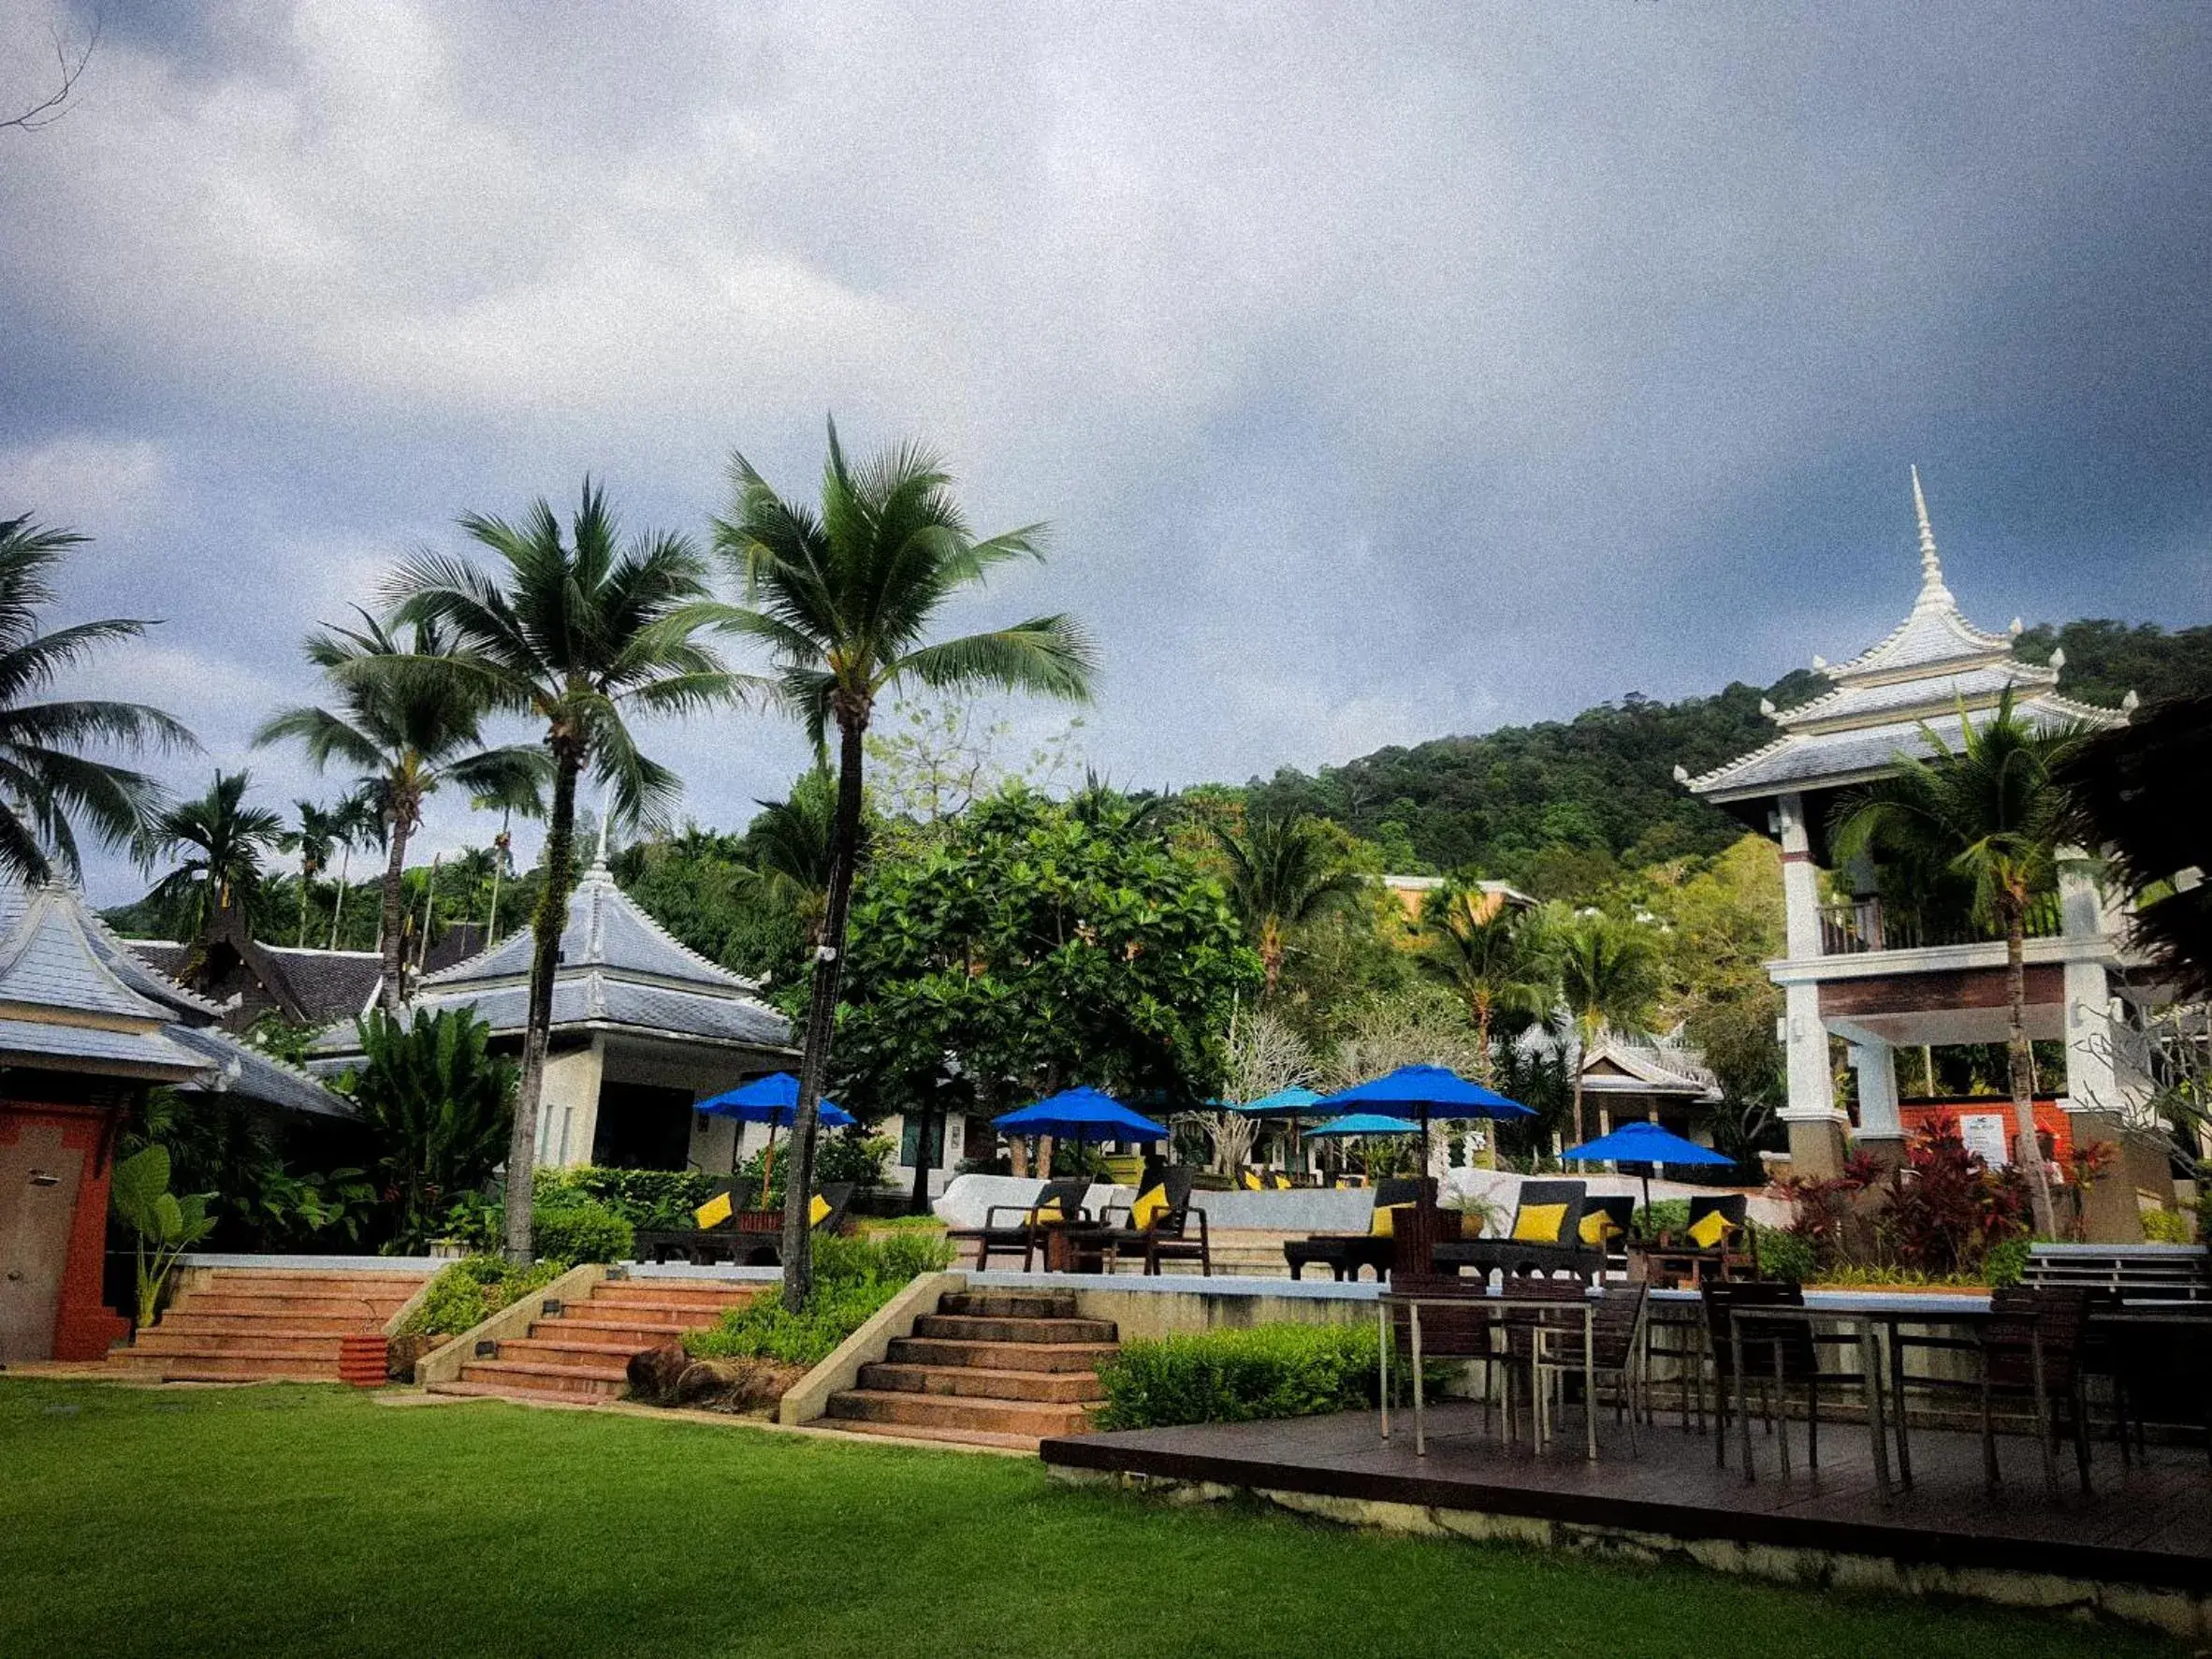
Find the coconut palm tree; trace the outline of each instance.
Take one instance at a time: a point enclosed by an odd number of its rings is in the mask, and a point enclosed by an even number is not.
[[[2026,1028],[2025,928],[2030,903],[2055,891],[2069,800],[2053,771],[2086,741],[2087,730],[2071,722],[2039,726],[2016,715],[2009,688],[1978,725],[1961,705],[1958,747],[1928,724],[1919,729],[1931,755],[1894,754],[1894,774],[1849,792],[1838,801],[1832,839],[1839,863],[1867,857],[1909,871],[1945,875],[1972,885],[1975,920],[2000,933],[2005,941],[2009,1009],[2008,1043],[2017,1161],[2029,1176],[2035,1225],[2044,1237],[2057,1237],[2052,1194],[2032,1122],[2033,1064]]]
[[[260,856],[280,847],[284,835],[284,820],[276,811],[246,802],[251,775],[244,770],[228,775],[218,770],[210,790],[198,798],[175,804],[153,817],[138,838],[138,858],[147,868],[182,853],[175,867],[150,891],[147,901],[187,940],[207,937],[222,915],[234,910],[248,918],[261,880]]]
[[[326,628],[309,636],[304,650],[336,691],[337,709],[308,706],[287,708],[262,724],[255,745],[298,740],[318,769],[337,761],[358,770],[360,793],[386,827],[379,999],[387,1012],[397,1012],[405,996],[403,867],[408,843],[420,825],[425,800],[449,783],[499,805],[534,810],[548,766],[544,752],[530,747],[484,747],[481,727],[491,700],[479,677],[450,673],[453,647],[434,620],[416,623],[404,638],[387,624],[358,611],[359,628]]]
[[[1425,953],[1427,966],[1462,997],[1477,1035],[1479,1081],[1491,1086],[1495,1067],[1492,1049],[1493,1025],[1500,1014],[1522,1014],[1540,1018],[1556,1004],[1558,986],[1538,924],[1510,909],[1505,894],[1470,885],[1439,891],[1429,907],[1432,932]]]
[[[107,700],[27,701],[48,689],[58,675],[90,661],[103,644],[142,636],[149,623],[124,618],[95,620],[41,633],[38,614],[52,599],[51,572],[68,549],[89,540],[71,531],[42,528],[26,516],[0,520],[0,869],[34,884],[51,880],[56,866],[73,879],[81,873],[77,827],[83,826],[104,846],[133,844],[163,802],[160,789],[148,775],[84,756],[86,746],[196,748],[193,735],[168,715],[142,705]]]
[[[763,808],[749,827],[743,841],[750,862],[747,867],[749,879],[769,898],[799,917],[810,941],[820,942],[836,859],[837,833],[837,779],[826,768],[816,768],[795,780],[785,800],[756,803]],[[859,851],[864,860],[867,851],[867,823],[864,815]]]
[[[279,850],[298,854],[300,865],[300,889],[298,933],[295,946],[305,947],[312,879],[326,866],[339,837],[341,812],[302,798],[296,800],[297,827],[285,830],[278,841]]]
[[[339,948],[350,880],[350,854],[357,847],[381,850],[386,840],[386,828],[374,800],[363,789],[357,788],[341,799],[335,807],[336,828],[334,832],[342,858],[327,947],[333,951]]]
[[[1248,815],[1241,829],[1218,824],[1215,836],[1230,865],[1228,884],[1232,906],[1244,921],[1261,959],[1264,973],[1263,998],[1271,998],[1278,986],[1292,932],[1359,892],[1363,879],[1344,865],[1325,827],[1314,818],[1292,819],[1266,812]]]
[[[1042,526],[1031,526],[982,540],[974,537],[952,493],[952,480],[938,457],[918,445],[897,445],[857,469],[848,462],[832,420],[819,508],[783,499],[742,455],[732,457],[733,506],[714,526],[715,547],[735,567],[744,603],[723,609],[720,625],[769,648],[783,700],[803,722],[823,762],[833,725],[839,743],[834,857],[811,983],[784,1217],[784,1302],[794,1310],[803,1303],[812,1280],[807,1215],[813,1177],[818,1103],[827,1070],[851,894],[861,848],[865,738],[879,697],[886,689],[916,682],[941,691],[1006,690],[1087,698],[1095,666],[1094,650],[1081,628],[1066,615],[1042,615],[1003,629],[927,643],[940,609],[1001,563],[1041,557]]]
[[[490,572],[463,558],[423,552],[402,562],[386,586],[400,620],[439,629],[457,648],[436,674],[461,677],[484,702],[543,720],[552,787],[544,855],[546,878],[532,920],[534,941],[520,1082],[506,1170],[506,1248],[515,1261],[532,1259],[531,1205],[538,1116],[559,947],[573,886],[576,789],[587,769],[611,790],[610,808],[622,820],[660,819],[679,791],[676,776],[640,751],[626,721],[633,713],[684,713],[732,702],[750,686],[695,637],[706,618],[706,562],[686,537],[648,531],[625,545],[604,491],[587,479],[566,533],[550,505],[541,498],[518,523],[476,514],[461,518],[463,531],[499,561]]]
[[[1648,1024],[1660,989],[1660,957],[1656,943],[1647,927],[1600,913],[1553,920],[1550,953],[1562,1002],[1572,1023],[1578,1045],[1574,1072],[1572,1117],[1578,1141],[1591,1138],[1583,1111],[1583,1060],[1608,1031],[1635,1032]]]

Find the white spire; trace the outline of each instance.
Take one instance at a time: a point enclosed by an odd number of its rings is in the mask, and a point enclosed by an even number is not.
[[[1911,469],[1914,501],[1917,519],[1923,584],[1914,609],[1930,608],[1956,609],[1956,601],[1944,583],[1935,539],[1916,463]]]
[[[611,816],[611,799],[612,786],[610,782],[603,791],[597,836],[596,854],[591,868],[592,872],[604,875],[608,870],[609,830]]]

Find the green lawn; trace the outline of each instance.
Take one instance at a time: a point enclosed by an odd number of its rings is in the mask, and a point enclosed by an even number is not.
[[[1035,1463],[768,1434],[745,1429],[481,1404],[397,1408],[331,1388],[155,1391],[0,1378],[0,1654],[67,1659],[79,1654],[776,1655],[1006,1655],[1008,1659],[1162,1659],[1169,1655],[1605,1656],[1959,1656],[2172,1653],[2151,1638],[2046,1618],[1758,1586],[1685,1570],[1639,1570],[1503,1548],[1380,1538],[1223,1506],[1183,1508],[1054,1485]]]

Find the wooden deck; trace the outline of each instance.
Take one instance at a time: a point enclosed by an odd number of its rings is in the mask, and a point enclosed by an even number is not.
[[[1885,1503],[1876,1491],[1869,1436],[1863,1423],[1823,1421],[1819,1473],[1805,1469],[1803,1422],[1792,1423],[1793,1475],[1785,1480],[1764,1426],[1754,1429],[1756,1482],[1745,1483],[1731,1440],[1729,1467],[1715,1468],[1713,1438],[1681,1430],[1669,1415],[1640,1430],[1640,1455],[1631,1456],[1625,1430],[1603,1414],[1598,1461],[1582,1457],[1579,1419],[1569,1419],[1567,1443],[1540,1457],[1482,1433],[1479,1406],[1453,1404],[1429,1412],[1426,1457],[1415,1456],[1410,1415],[1392,1414],[1393,1439],[1382,1442],[1374,1414],[1103,1433],[1045,1441],[1042,1458],[1057,1467],[1552,1521],[1625,1532],[1868,1557],[1906,1564],[2044,1574],[2073,1580],[2203,1592],[2212,1588],[2212,1466],[2201,1446],[2156,1446],[2127,1470],[2112,1442],[2093,1442],[2092,1494],[2080,1493],[2070,1443],[2060,1452],[2061,1489],[2049,1493],[2032,1438],[2000,1436],[2001,1490],[1986,1492],[1979,1435],[1915,1428],[1911,1438],[1915,1485]]]

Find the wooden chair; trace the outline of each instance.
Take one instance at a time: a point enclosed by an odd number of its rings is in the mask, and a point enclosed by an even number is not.
[[[1163,1260],[1196,1260],[1202,1273],[1211,1273],[1210,1238],[1205,1212],[1191,1203],[1195,1171],[1187,1165],[1169,1165],[1148,1174],[1134,1204],[1107,1207],[1100,1212],[1101,1227],[1083,1230],[1078,1236],[1083,1246],[1104,1250],[1107,1273],[1116,1271],[1120,1255],[1127,1252],[1142,1255],[1144,1274],[1157,1277]],[[1142,1227],[1135,1223],[1135,1208],[1155,1187],[1162,1190],[1167,1205]],[[1192,1221],[1196,1222],[1197,1237],[1188,1236]],[[1126,1218],[1117,1226],[1112,1220],[1117,1213]]]
[[[2061,1418],[2072,1433],[2082,1491],[2091,1490],[2084,1361],[2095,1291],[2082,1285],[2019,1285],[1992,1291],[1989,1318],[1966,1337],[1892,1332],[1899,1463],[1904,1480],[1911,1481],[1908,1416],[1902,1391],[1906,1381],[1925,1392],[1972,1390],[1980,1404],[1986,1486],[1992,1493],[2002,1484],[1995,1436],[1995,1407],[2000,1397],[2025,1401],[2031,1409],[2047,1487],[2057,1487],[2055,1447]],[[1914,1349],[1972,1354],[1976,1362],[1973,1379],[1904,1375],[1903,1357]]]
[[[1564,1271],[1591,1281],[1604,1273],[1607,1252],[1583,1244],[1579,1233],[1587,1201],[1585,1183],[1566,1179],[1521,1182],[1515,1216],[1506,1237],[1437,1244],[1433,1256],[1438,1269],[1476,1268],[1483,1278],[1495,1270],[1510,1281],[1520,1276],[1545,1277]],[[1555,1206],[1562,1207],[1562,1218],[1553,1240],[1515,1239],[1511,1234],[1523,1230],[1524,1216]]]
[[[1632,1455],[1638,1454],[1636,1422],[1640,1404],[1642,1352],[1649,1288],[1642,1285],[1606,1288],[1601,1293],[1593,1315],[1589,1371],[1594,1379],[1613,1379],[1617,1423],[1625,1414]],[[1531,1361],[1537,1392],[1546,1399],[1545,1422],[1552,1421],[1547,1379],[1564,1403],[1566,1381],[1585,1375],[1579,1331],[1563,1328],[1539,1329]],[[1584,1410],[1594,1413],[1597,1401],[1585,1397]]]
[[[1303,1268],[1309,1265],[1328,1266],[1335,1281],[1357,1280],[1362,1268],[1371,1269],[1378,1281],[1390,1277],[1396,1255],[1394,1234],[1381,1234],[1371,1230],[1367,1232],[1323,1233],[1284,1243],[1285,1259],[1292,1280],[1302,1279]],[[1419,1179],[1393,1177],[1381,1181],[1374,1190],[1375,1212],[1417,1202],[1422,1190]]]
[[[748,1240],[738,1230],[737,1216],[749,1209],[758,1191],[758,1182],[749,1176],[734,1176],[717,1184],[707,1201],[723,1195],[730,1200],[730,1215],[711,1228],[668,1229],[638,1230],[634,1240],[635,1259],[664,1263],[677,1257],[697,1265],[708,1265],[715,1261],[735,1259],[735,1254]]]
[[[1086,1178],[1048,1182],[1027,1204],[990,1205],[982,1228],[948,1230],[947,1238],[956,1243],[977,1244],[977,1271],[988,1271],[992,1253],[1022,1254],[1024,1272],[1030,1272],[1037,1254],[1044,1246],[1046,1227],[1039,1220],[1040,1212],[1070,1223],[1090,1219],[1083,1204],[1091,1182]]]
[[[1859,1346],[1857,1336],[1820,1332],[1806,1318],[1759,1318],[1759,1308],[1803,1308],[1802,1288],[1787,1281],[1706,1281],[1698,1287],[1706,1315],[1716,1388],[1716,1467],[1724,1465],[1731,1414],[1737,1418],[1745,1480],[1755,1479],[1748,1418],[1749,1383],[1759,1382],[1768,1434],[1777,1438],[1781,1468],[1785,1477],[1792,1472],[1787,1396],[1793,1383],[1803,1387],[1807,1419],[1807,1456],[1810,1469],[1819,1470],[1820,1389],[1824,1383],[1866,1386],[1862,1372],[1824,1369],[1819,1352],[1826,1346]],[[1741,1354],[1742,1374],[1737,1372],[1737,1355]]]

